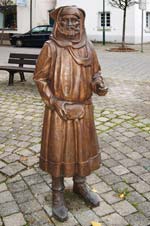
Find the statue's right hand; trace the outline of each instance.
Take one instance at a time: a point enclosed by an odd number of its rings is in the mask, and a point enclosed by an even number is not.
[[[53,97],[52,99],[52,103],[51,101],[53,108],[54,106],[54,110],[56,110],[56,111],[60,117],[64,120],[67,120],[66,113],[64,107],[64,103],[66,102],[58,100],[57,98]]]

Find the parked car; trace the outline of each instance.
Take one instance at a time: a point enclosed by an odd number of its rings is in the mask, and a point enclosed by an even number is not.
[[[39,26],[33,28],[33,29],[26,33],[22,34],[13,34],[10,38],[11,45],[18,46],[16,47],[29,46],[35,46],[39,47],[43,46],[44,42],[49,39],[52,35],[52,33],[53,27],[52,27],[49,25],[41,25]]]

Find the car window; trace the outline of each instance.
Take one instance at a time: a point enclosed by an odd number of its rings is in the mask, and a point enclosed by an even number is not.
[[[36,27],[32,29],[32,33],[45,33],[47,31],[47,27],[45,26],[41,27]]]
[[[48,27],[47,30],[48,32],[52,32],[53,31],[53,27]]]

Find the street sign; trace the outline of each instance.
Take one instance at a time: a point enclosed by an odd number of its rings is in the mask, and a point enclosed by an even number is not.
[[[144,10],[146,10],[146,0],[139,0],[139,9]]]

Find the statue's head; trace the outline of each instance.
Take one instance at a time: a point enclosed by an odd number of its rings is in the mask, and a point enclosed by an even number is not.
[[[52,17],[55,21],[53,34],[55,39],[65,41],[69,40],[67,41],[74,43],[78,43],[82,40],[84,35],[85,35],[84,21],[85,17],[85,13],[82,9],[78,8],[75,6],[63,6],[65,7],[61,7],[53,11],[51,15]]]

